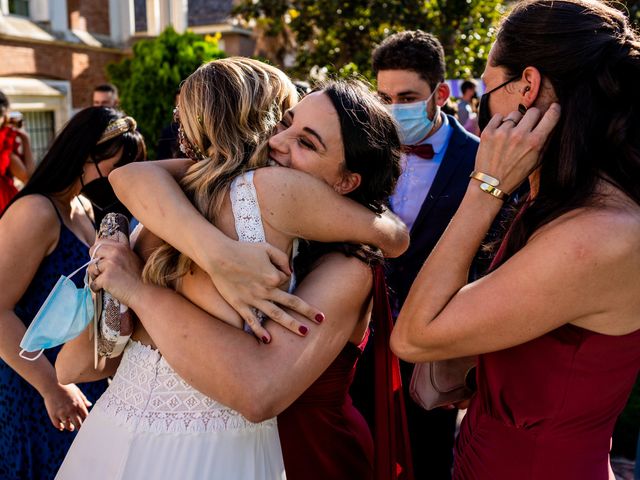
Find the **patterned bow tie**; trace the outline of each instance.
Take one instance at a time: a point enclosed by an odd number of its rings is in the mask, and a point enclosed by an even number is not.
[[[402,146],[403,153],[416,155],[423,159],[429,160],[433,159],[435,153],[431,144],[423,144],[419,145]]]

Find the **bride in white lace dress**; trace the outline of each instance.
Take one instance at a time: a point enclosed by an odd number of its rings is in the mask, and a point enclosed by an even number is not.
[[[203,65],[184,82],[180,96],[181,143],[190,156],[198,159],[182,181],[182,186],[199,208],[228,236],[251,242],[268,242],[289,254],[293,252],[297,236],[325,241],[353,240],[371,244],[382,244],[398,231],[396,220],[376,217],[368,210],[336,195],[357,187],[358,178],[346,178],[341,186],[330,188],[317,180],[298,175],[295,187],[290,182],[293,172],[287,171],[280,186],[268,175],[276,191],[260,197],[265,203],[259,206],[254,179],[264,173],[250,169],[267,164],[261,147],[284,113],[295,101],[295,88],[281,71],[250,59],[230,58]],[[143,327],[139,324],[121,359],[104,360],[98,372],[93,370],[90,342],[84,334],[65,346],[57,364],[59,377],[82,380],[115,374],[111,385],[95,406],[79,432],[56,478],[106,480],[146,478],[167,479],[272,480],[286,477],[275,418],[253,424],[250,409],[243,414],[199,392],[178,375],[158,351]],[[190,260],[165,244],[154,249],[143,272],[147,280],[163,286],[171,285],[200,308],[236,327],[243,328],[243,319],[219,295],[206,274]],[[275,199],[279,189],[297,188],[308,194],[307,205],[297,204],[298,211],[309,218],[299,221]],[[155,239],[146,231],[136,249],[146,258]],[[267,331],[255,323],[252,328],[266,343],[270,340]],[[287,322],[286,326],[299,335],[306,334],[305,326]],[[318,312],[302,302],[299,307],[308,316],[317,318]],[[180,318],[175,318],[174,333],[180,336]],[[350,215],[334,216],[336,209],[348,211]],[[210,133],[209,126],[215,126],[215,136]],[[330,208],[316,209],[318,203]]]

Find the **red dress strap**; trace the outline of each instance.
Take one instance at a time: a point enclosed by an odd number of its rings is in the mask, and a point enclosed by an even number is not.
[[[374,363],[375,373],[374,384],[375,406],[375,428],[374,435],[375,457],[375,480],[414,480],[413,467],[404,398],[398,358],[390,350],[389,341],[393,323],[386,284],[382,265],[377,265],[373,267],[373,299],[372,322],[375,329],[374,341]]]

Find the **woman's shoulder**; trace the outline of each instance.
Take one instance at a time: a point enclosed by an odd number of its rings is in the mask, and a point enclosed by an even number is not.
[[[60,222],[60,217],[51,199],[41,194],[30,194],[21,197],[15,200],[6,211],[2,218],[7,217],[14,221],[31,223],[36,228],[41,224],[46,227],[50,227]]]
[[[620,202],[606,202],[602,204],[573,210],[562,215],[533,234],[530,242],[544,242],[559,248],[565,248],[573,253],[569,258],[598,260],[598,264],[602,266],[609,266],[613,263],[626,262],[634,258],[640,259],[640,207],[636,205],[621,204]]]
[[[20,243],[26,246],[36,242],[40,245],[45,245],[49,247],[57,242],[60,230],[60,217],[52,201],[46,196],[39,194],[30,194],[19,198],[9,206],[0,220],[3,226],[3,231],[20,237]]]

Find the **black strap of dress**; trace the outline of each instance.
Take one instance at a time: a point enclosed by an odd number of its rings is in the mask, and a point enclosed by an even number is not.
[[[44,195],[51,203],[61,224],[62,225],[64,225],[64,222],[58,208],[52,198],[46,195]]]

